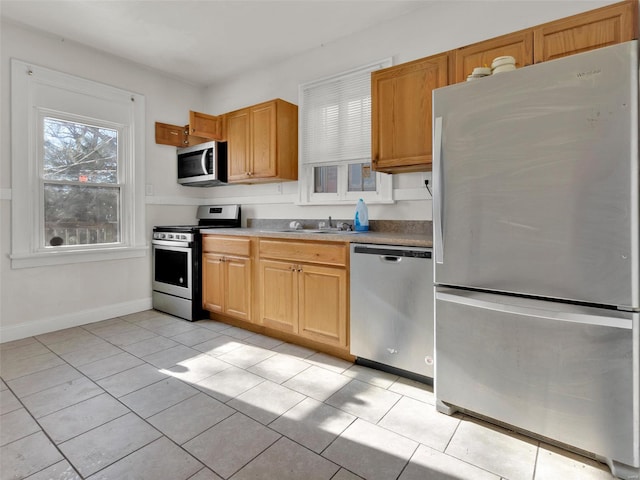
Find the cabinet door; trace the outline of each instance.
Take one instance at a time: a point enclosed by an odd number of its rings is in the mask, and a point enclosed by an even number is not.
[[[187,144],[187,134],[184,127],[157,122],[155,122],[155,142],[158,144],[169,145],[179,147],[185,147]]]
[[[248,108],[240,111],[227,115],[228,167],[228,182],[239,181],[249,178],[248,174],[250,162],[250,117]]]
[[[637,12],[638,4],[637,0],[631,0],[614,4],[556,21],[547,23],[534,28],[534,50],[536,63],[551,60],[573,54],[632,40],[638,37]]]
[[[203,256],[203,308],[209,311],[223,314],[224,310],[225,287],[224,284],[224,258],[220,255],[206,252]]]
[[[218,141],[224,141],[224,124],[222,116],[215,116],[193,111],[190,112],[189,134]]]
[[[326,344],[330,344],[342,347],[347,346],[347,275],[345,269],[312,265],[305,265],[299,273],[299,333],[303,336]]]
[[[431,119],[432,111],[432,90],[448,84],[448,54],[443,54],[372,72],[372,163],[374,170],[391,173],[431,170],[432,157]]]
[[[249,174],[253,178],[263,178],[274,177],[277,175],[276,134],[276,104],[272,102],[252,108],[251,113],[251,166]]]
[[[297,266],[291,263],[267,260],[260,260],[260,289],[261,323],[266,326],[292,333],[298,333],[298,277]]]
[[[492,61],[497,57],[508,55],[516,58],[516,67],[518,68],[533,64],[533,30],[526,30],[502,36],[457,49],[454,54],[455,70],[453,77],[453,83],[466,81],[467,76],[471,74],[476,67],[491,67]]]
[[[225,256],[225,289],[226,293],[225,300],[225,313],[236,318],[247,321],[251,321],[251,300],[252,296],[251,285],[251,263],[250,259],[242,257],[235,257]]]

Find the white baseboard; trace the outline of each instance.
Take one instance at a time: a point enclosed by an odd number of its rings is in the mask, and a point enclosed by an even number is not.
[[[152,299],[150,297],[123,303],[87,310],[21,323],[14,325],[0,325],[0,342],[7,342],[45,333],[95,322],[142,311],[147,310],[152,308]]]

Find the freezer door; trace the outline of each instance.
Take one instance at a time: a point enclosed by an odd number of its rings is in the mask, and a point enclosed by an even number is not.
[[[640,308],[638,237],[638,104],[637,45],[635,41],[527,67],[434,91],[434,206],[435,282],[443,284],[634,308]]]
[[[474,292],[439,288],[436,292],[435,348],[436,352],[435,393],[437,401],[492,418],[516,427],[633,467],[640,466],[638,394],[639,390],[638,353],[638,326],[640,314],[598,309]]]

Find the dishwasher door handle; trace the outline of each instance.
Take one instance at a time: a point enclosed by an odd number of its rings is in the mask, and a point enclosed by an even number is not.
[[[382,261],[386,263],[397,263],[401,262],[402,258],[402,257],[391,256],[385,255],[380,255],[379,257],[381,261]]]

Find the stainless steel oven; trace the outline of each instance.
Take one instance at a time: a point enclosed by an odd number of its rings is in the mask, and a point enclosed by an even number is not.
[[[192,283],[193,263],[193,239],[185,241],[167,241],[154,238],[152,242],[153,250],[153,289],[156,291],[189,299],[193,299],[193,287]],[[192,238],[194,234],[183,234]]]
[[[154,226],[152,244],[152,290],[153,308],[191,321],[209,317],[207,312],[202,307],[202,241],[200,230],[207,228],[240,227],[240,205],[227,205],[221,206],[207,205],[198,207],[197,217],[199,221],[198,225],[164,226]]]

